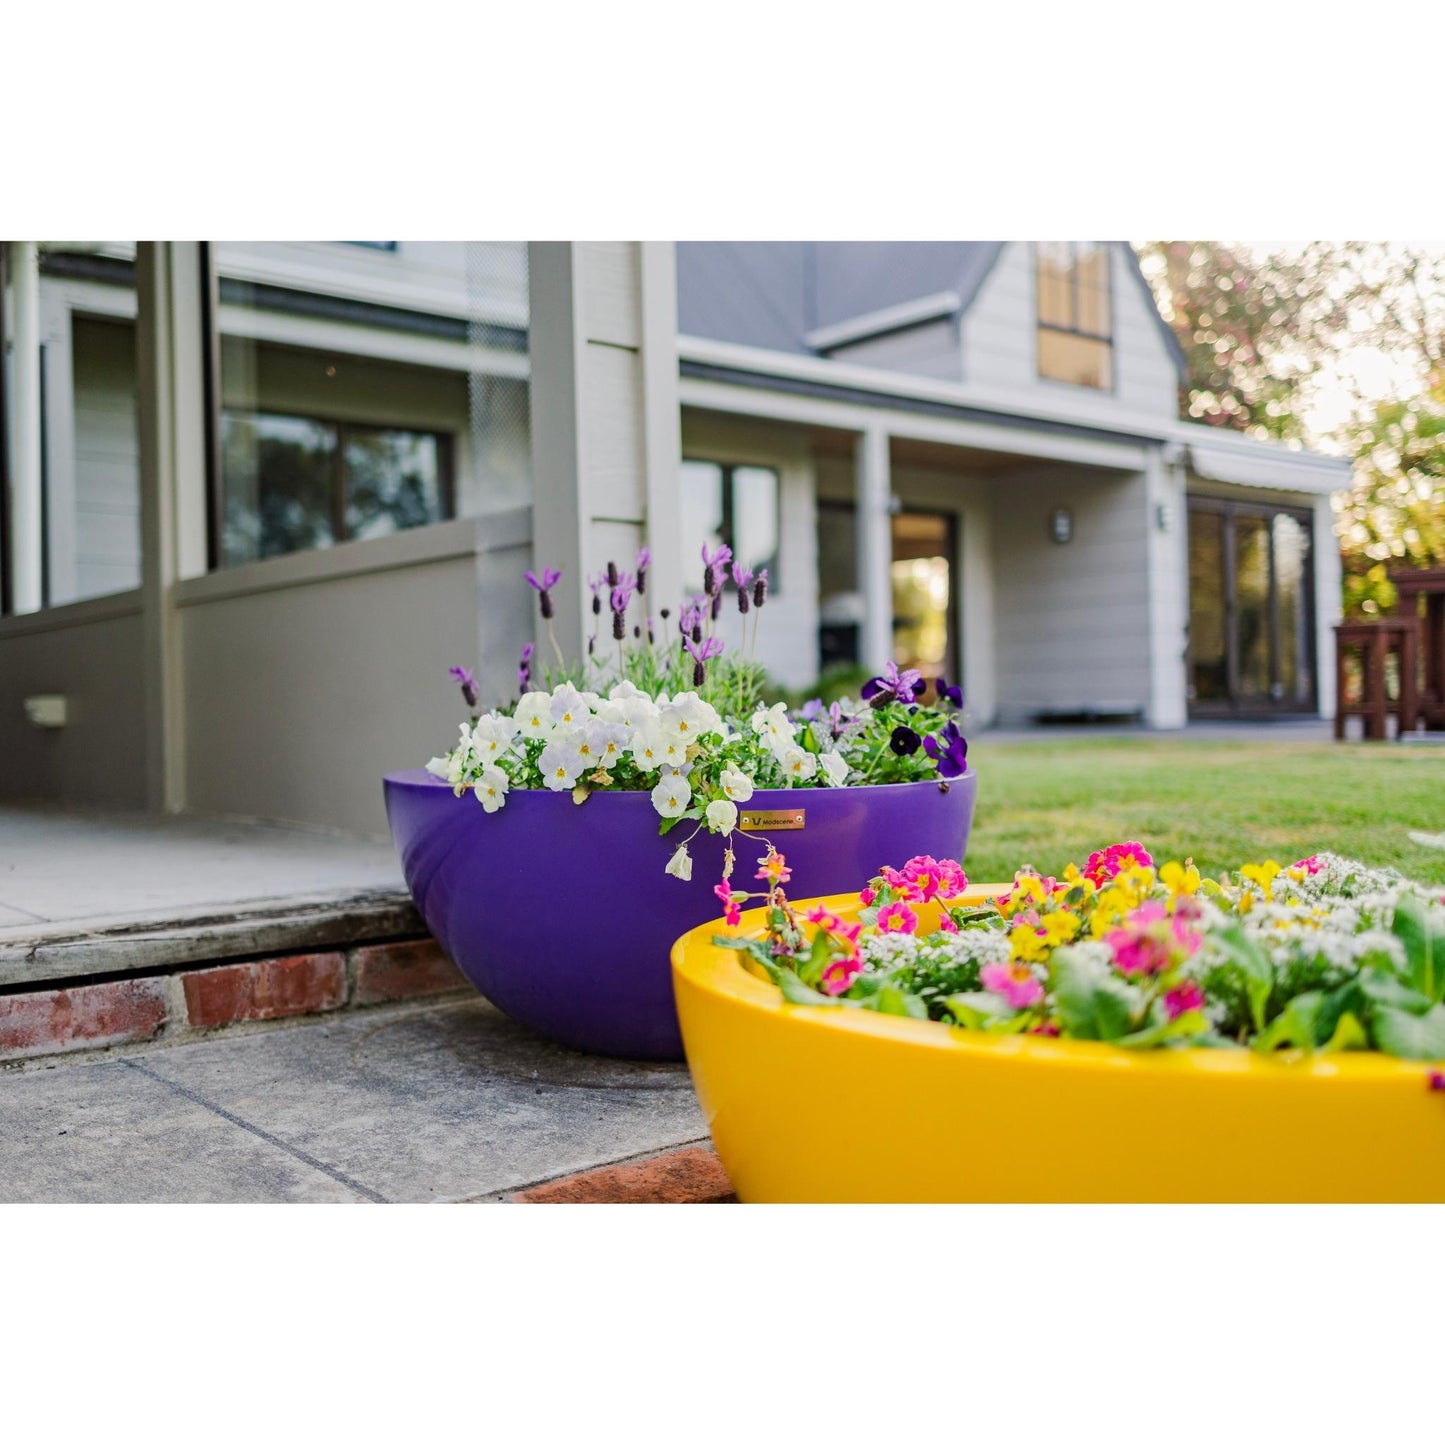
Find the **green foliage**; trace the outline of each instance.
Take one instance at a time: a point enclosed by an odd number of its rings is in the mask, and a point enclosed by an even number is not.
[[[1055,951],[1051,963],[1051,985],[1061,1029],[1070,1037],[1106,1041],[1119,1039],[1133,1030],[1143,1011],[1143,996],[1140,991],[1117,976],[1083,961],[1076,949],[1062,948]]]

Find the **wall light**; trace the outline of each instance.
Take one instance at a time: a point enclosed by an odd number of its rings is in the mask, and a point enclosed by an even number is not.
[[[1071,510],[1066,507],[1058,507],[1051,512],[1049,520],[1049,530],[1051,538],[1056,544],[1065,544],[1071,541],[1073,534],[1073,518]]]

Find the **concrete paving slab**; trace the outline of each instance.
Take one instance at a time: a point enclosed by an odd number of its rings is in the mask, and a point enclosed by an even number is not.
[[[53,923],[120,917],[154,917],[206,908],[213,910],[261,900],[403,889],[399,863],[389,842],[297,827],[241,821],[164,817],[97,811],[59,811],[36,806],[10,805],[0,810],[0,906]]]
[[[0,1077],[0,1182],[11,1173],[7,1153],[25,1163],[25,1198],[295,1198],[304,1177],[310,1190],[397,1201],[458,1200],[498,1195],[564,1175],[702,1139],[707,1134],[685,1067],[609,1060],[582,1055],[539,1039],[478,998],[439,1006],[379,1009],[276,1030],[131,1054],[124,1063],[79,1063]],[[153,1102],[168,1089],[158,1118],[200,1118],[185,1129],[142,1128],[143,1111],[128,1103],[111,1128],[115,1192],[108,1192],[105,1157],[88,1155],[83,1167],[69,1164],[63,1152],[35,1144],[49,1129],[67,1128],[61,1103],[79,1088],[85,1101],[104,1099],[111,1086]],[[197,1151],[208,1132],[229,1148],[260,1148],[260,1159],[276,1155],[271,1193],[237,1163],[232,1196],[212,1168],[197,1175],[183,1155]],[[137,1179],[157,1192],[140,1196]],[[134,1074],[152,1091],[140,1096]]]
[[[124,1061],[78,1065],[60,1064],[30,1073],[0,1075],[0,1202],[193,1202],[353,1201],[368,1197],[354,1186]]]

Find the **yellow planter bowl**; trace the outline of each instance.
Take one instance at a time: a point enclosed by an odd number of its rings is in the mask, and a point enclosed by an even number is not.
[[[1021,1036],[995,1037],[859,1009],[792,1006],[735,951],[713,945],[715,934],[759,932],[763,910],[752,910],[735,931],[713,923],[684,934],[672,950],[675,989],[688,1063],[718,1154],[741,1200],[748,1202],[1127,1201],[1163,1202],[1445,1201],[1445,1093],[1429,1088],[1430,1065],[1371,1054],[1260,1057],[1241,1050],[1128,1051],[1108,1044]],[[842,916],[857,915],[858,901],[851,895],[819,900]],[[974,902],[999,890],[973,889]]]

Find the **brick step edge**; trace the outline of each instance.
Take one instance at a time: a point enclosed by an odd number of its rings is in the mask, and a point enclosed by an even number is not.
[[[45,1056],[134,1044],[206,1037],[235,1024],[276,1020],[438,996],[470,987],[430,937],[192,967],[157,976],[121,978],[0,995],[0,1065]]]
[[[651,1157],[582,1171],[507,1195],[505,1202],[531,1204],[606,1204],[737,1203],[732,1185],[711,1145],[696,1145],[667,1151]]]

